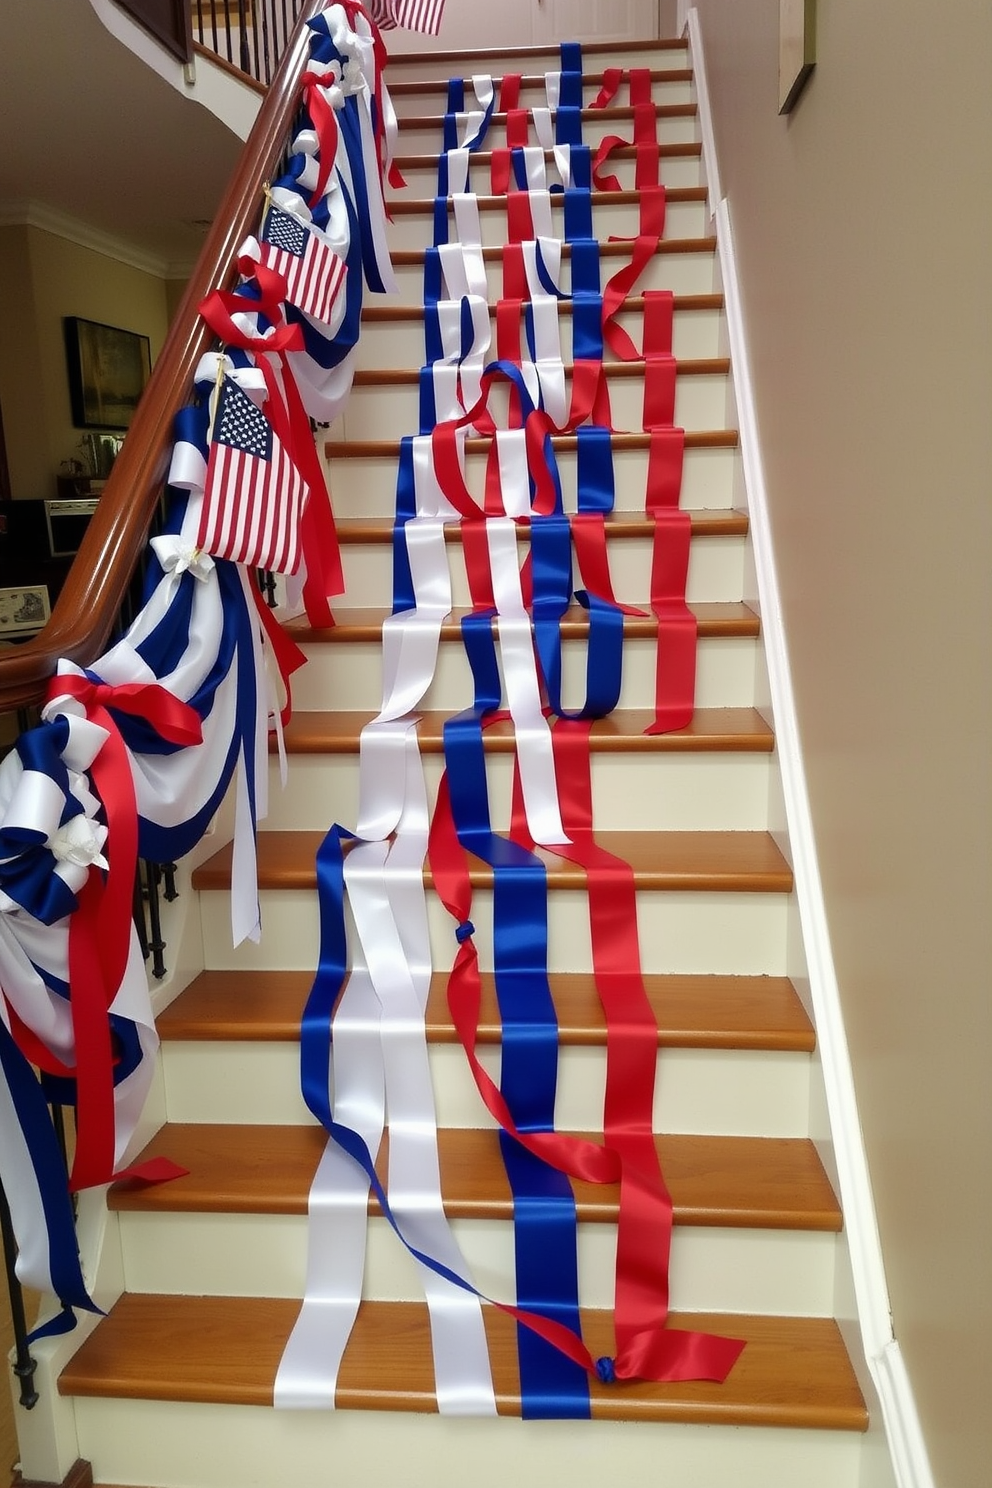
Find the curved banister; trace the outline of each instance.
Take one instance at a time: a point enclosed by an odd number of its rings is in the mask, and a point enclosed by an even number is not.
[[[273,175],[286,146],[293,111],[299,99],[299,82],[308,54],[306,22],[323,9],[327,0],[307,0],[216,216],[128,432],[49,621],[38,637],[0,652],[0,713],[40,702],[61,656],[84,666],[94,661],[106,645],[141,553],[168,470],[175,412],[189,399],[195,367],[214,337],[199,317],[197,307],[210,290],[231,281],[238,247],[258,225],[263,183]]]

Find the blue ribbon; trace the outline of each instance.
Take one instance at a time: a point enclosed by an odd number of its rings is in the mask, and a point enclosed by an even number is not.
[[[5,1026],[0,1021],[0,1070],[6,1083],[35,1177],[44,1217],[49,1253],[49,1271],[54,1291],[62,1306],[62,1313],[33,1331],[28,1341],[71,1330],[76,1324],[72,1309],[78,1308],[97,1313],[101,1312],[88,1295],[80,1267],[73,1212],[67,1186],[65,1165],[55,1134],[47,1104],[39,1082]]]
[[[589,614],[589,631],[586,666],[586,700],[578,710],[564,709],[561,698],[562,668],[561,623],[571,599],[571,530],[567,516],[535,517],[531,525],[534,630],[537,649],[551,712],[570,719],[602,718],[616,707],[621,689],[623,662],[623,613],[616,605],[584,590],[576,591],[576,597]]]
[[[42,829],[8,826],[0,827],[0,888],[27,913],[43,924],[52,925],[74,911],[77,905],[76,896],[56,871],[57,861],[48,846],[46,835]],[[69,725],[64,716],[31,729],[18,737],[15,748],[24,770],[45,775],[54,781],[64,799],[58,827],[85,811],[82,804],[71,792],[68,771],[62,755],[68,741]]]
[[[558,1028],[547,976],[547,889],[545,867],[535,855],[491,831],[482,737],[482,719],[500,705],[501,686],[488,613],[464,618],[461,630],[475,681],[475,707],[444,723],[444,746],[454,823],[460,844],[493,868],[495,977],[502,1024],[501,1091],[520,1131],[553,1131],[558,1053]],[[523,1149],[515,1140],[501,1133],[501,1147],[513,1195],[518,1304],[579,1331],[575,1208],[570,1186],[564,1176]],[[523,1417],[588,1418],[590,1409],[586,1373],[527,1329],[517,1327]]]
[[[611,513],[615,504],[615,474],[610,430],[587,423],[576,430],[577,440],[577,505],[580,513]]]
[[[405,524],[416,514],[412,436],[404,436],[401,441],[397,473],[396,496],[396,512],[392,536],[393,558],[393,600],[392,613],[395,614],[415,608],[415,595],[405,534]]]
[[[446,153],[459,147],[457,115],[466,113],[464,79],[451,77],[448,82],[448,92],[446,110],[443,123],[443,151],[439,159],[438,189],[440,194],[448,195],[448,182]],[[496,94],[494,90],[492,99],[483,114],[482,120],[474,135],[466,140],[464,147],[470,150],[478,149],[486,137],[495,108]]]

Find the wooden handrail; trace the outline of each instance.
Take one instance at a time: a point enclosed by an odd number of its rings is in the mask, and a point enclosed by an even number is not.
[[[324,0],[307,0],[218,211],[131,425],[48,624],[36,638],[0,652],[0,713],[40,702],[60,657],[84,666],[94,661],[106,645],[141,553],[168,470],[175,412],[190,398],[194,369],[214,338],[196,309],[211,289],[232,282],[236,253],[245,237],[257,228],[264,182],[273,175],[285,148],[308,49],[306,22],[323,8]]]

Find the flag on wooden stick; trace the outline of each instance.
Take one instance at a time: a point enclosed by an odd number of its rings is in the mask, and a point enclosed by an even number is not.
[[[344,260],[307,225],[270,202],[263,225],[259,242],[261,262],[284,277],[287,284],[287,301],[306,314],[325,324],[330,324],[334,306],[345,282],[347,270]]]
[[[300,522],[306,486],[299,470],[264,415],[232,378],[225,378],[220,385],[209,450],[197,547],[211,555],[238,563],[284,573],[295,573],[300,563]]]
[[[445,0],[373,0],[368,10],[372,19],[382,30],[401,28],[437,36],[440,29]]]

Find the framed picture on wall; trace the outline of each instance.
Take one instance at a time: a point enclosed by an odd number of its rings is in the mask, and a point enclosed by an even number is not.
[[[74,427],[119,430],[127,429],[150,372],[150,344],[147,336],[76,317],[65,317],[63,321],[72,416]]]
[[[0,643],[5,637],[29,635],[41,629],[50,617],[50,604],[47,585],[36,585],[22,588],[0,588]]]

